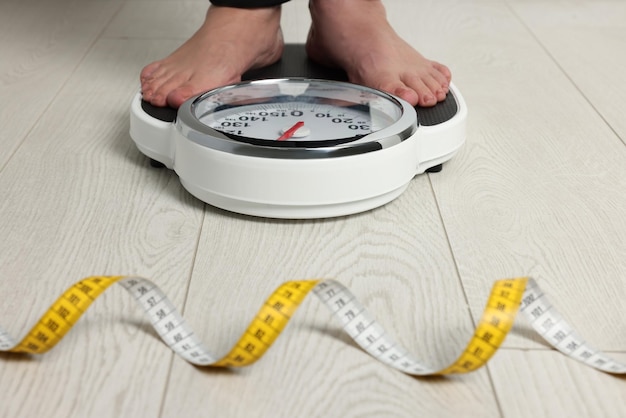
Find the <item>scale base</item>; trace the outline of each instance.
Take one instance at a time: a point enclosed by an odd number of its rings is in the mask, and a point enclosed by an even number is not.
[[[223,196],[198,187],[194,184],[185,182],[181,178],[181,183],[193,196],[218,208],[241,214],[270,218],[285,219],[313,219],[328,218],[359,213],[385,205],[400,196],[408,188],[408,183],[392,191],[376,196],[362,200],[330,204],[290,205],[250,202]]]
[[[429,168],[424,171],[426,173],[438,173],[442,171],[443,167],[443,163],[441,163]],[[150,163],[151,167],[156,168],[167,168],[165,164],[161,162],[154,159],[150,158]]]
[[[230,155],[218,154],[203,147],[193,147],[189,140],[178,133],[175,127],[177,109],[155,107],[142,100],[140,93],[135,96],[131,108],[131,136],[140,151],[149,158],[151,167],[175,169],[183,186],[194,196],[211,205],[234,212],[263,217],[298,219],[336,217],[366,211],[383,205],[398,197],[406,188],[413,177],[424,172],[435,173],[442,171],[443,164],[455,155],[465,142],[465,129],[467,109],[459,91],[452,84],[445,100],[430,108],[415,107],[418,118],[418,131],[403,145],[397,145],[401,150],[383,152],[379,151],[343,159],[338,169],[324,161],[299,163],[296,167],[277,174],[275,164],[262,161],[240,160],[234,161]],[[309,60],[303,45],[287,44],[281,60],[270,66],[249,71],[242,77],[244,81],[294,77],[346,81],[348,76],[342,71],[321,66]],[[232,182],[224,180],[223,173],[235,173],[239,180]],[[257,182],[255,187],[240,186],[251,179]],[[248,170],[251,161],[256,171]],[[367,154],[378,154],[375,158]]]

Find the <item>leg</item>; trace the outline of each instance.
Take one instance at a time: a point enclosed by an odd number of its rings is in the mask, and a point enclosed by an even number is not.
[[[282,54],[283,42],[280,26],[280,6],[260,8],[235,8],[212,5],[207,12],[205,21],[199,30],[188,40],[168,57],[150,64],[142,70],[140,78],[143,98],[154,105],[178,107],[189,98],[210,89],[240,81],[243,73],[252,68],[268,65],[278,60]],[[284,2],[273,0],[273,5]]]
[[[310,58],[322,64],[340,67],[346,71],[350,81],[389,92],[403,98],[413,105],[432,106],[445,99],[451,78],[450,70],[443,65],[425,58],[399,37],[387,21],[384,6],[380,0],[310,0],[309,5],[313,22],[307,39],[307,51]]]

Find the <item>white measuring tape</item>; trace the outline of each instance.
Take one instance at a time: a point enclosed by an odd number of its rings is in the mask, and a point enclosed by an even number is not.
[[[395,341],[346,287],[333,280],[312,280],[287,282],[278,287],[266,301],[236,345],[222,359],[213,356],[188,325],[168,298],[155,284],[145,278],[120,276],[88,277],[70,287],[48,310],[24,338],[17,341],[0,327],[0,351],[37,354],[46,352],[59,342],[98,296],[114,283],[118,283],[130,293],[144,309],[156,331],[167,345],[180,356],[196,366],[241,367],[249,365],[260,359],[278,337],[299,305],[311,291],[332,311],[334,317],[342,323],[343,328],[360,347],[378,360],[407,374],[421,376],[472,372],[485,364],[501,345],[512,326],[518,310],[522,311],[534,329],[552,346],[566,355],[604,372],[616,374],[626,374],[626,365],[618,362],[587,344],[553,307],[535,281],[529,277],[495,281],[485,310],[473,336],[462,354],[451,365],[441,368],[430,367]]]

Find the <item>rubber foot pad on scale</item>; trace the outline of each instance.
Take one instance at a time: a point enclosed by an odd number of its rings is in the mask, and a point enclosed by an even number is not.
[[[150,159],[150,166],[154,168],[164,168],[166,167],[165,164],[162,163],[156,160],[152,159]]]
[[[442,171],[443,165],[444,164],[439,164],[425,170],[426,173],[437,173]]]

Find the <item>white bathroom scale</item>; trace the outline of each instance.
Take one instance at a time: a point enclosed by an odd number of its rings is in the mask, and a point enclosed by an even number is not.
[[[130,115],[130,135],[141,152],[150,158],[153,166],[164,166],[176,172],[182,184],[192,195],[209,204],[232,212],[263,217],[300,219],[334,217],[362,212],[381,206],[400,196],[414,176],[426,172],[437,172],[464,145],[467,108],[459,91],[452,84],[446,99],[432,108],[413,107],[404,100],[378,90],[349,83],[344,72],[317,65],[307,59],[303,45],[286,45],[282,59],[274,65],[246,73],[241,83],[212,90],[189,99],[178,109],[155,107],[143,101],[139,92],[133,99]]]

